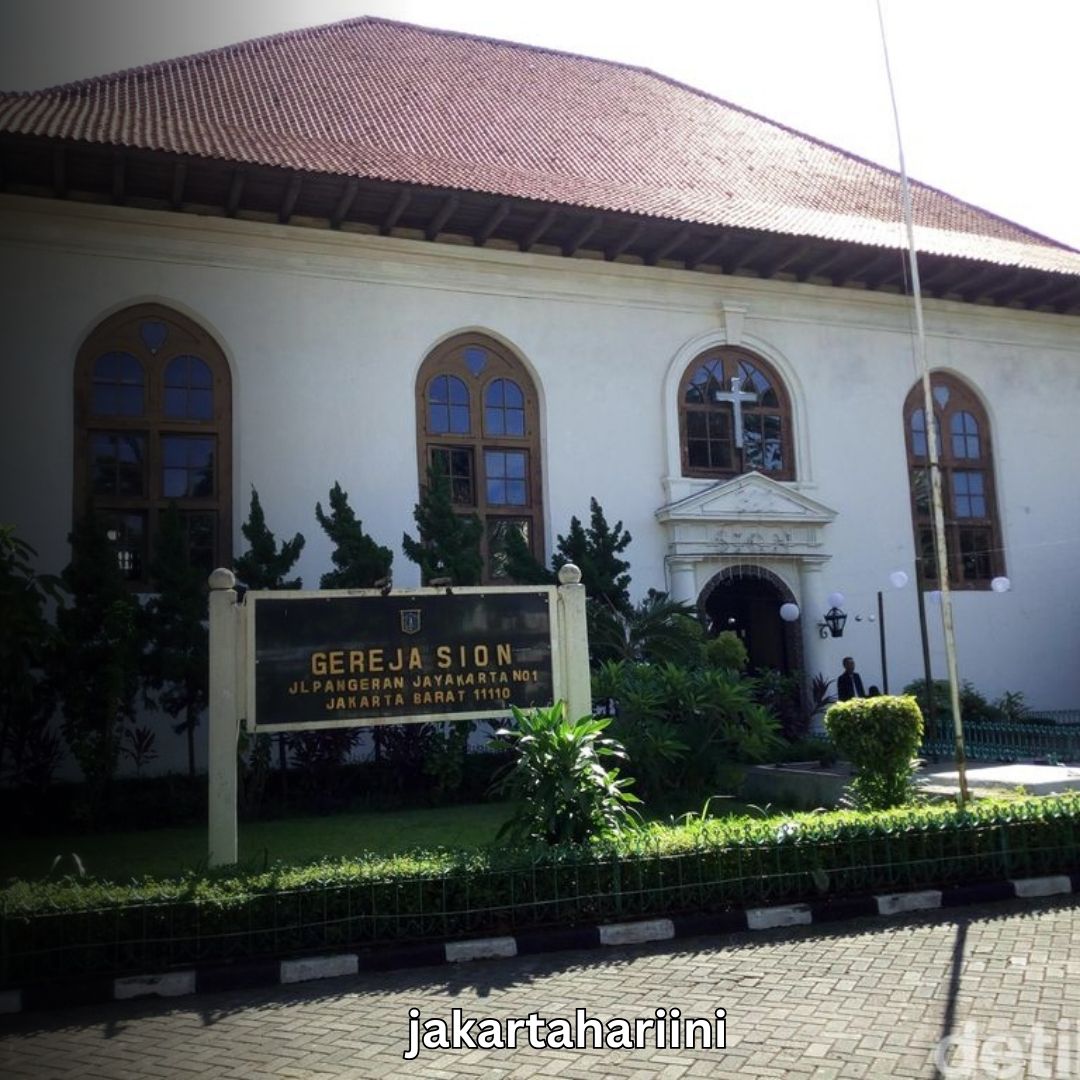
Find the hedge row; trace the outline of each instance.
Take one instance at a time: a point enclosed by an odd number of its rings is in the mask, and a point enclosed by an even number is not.
[[[707,912],[820,898],[1072,871],[1080,860],[1080,793],[1047,798],[985,801],[963,808],[934,806],[865,813],[845,811],[764,818],[712,819],[675,827],[656,827],[622,842],[538,850],[491,848],[469,853],[423,852],[249,872],[222,871],[170,881],[14,883],[0,893],[3,982],[9,984],[73,974],[119,974],[299,952],[506,933],[554,925],[573,925],[685,912]]]

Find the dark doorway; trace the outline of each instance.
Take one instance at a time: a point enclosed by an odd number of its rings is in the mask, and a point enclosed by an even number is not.
[[[749,655],[749,670],[753,672],[771,669],[789,675],[795,663],[788,642],[787,624],[780,619],[779,608],[787,599],[775,585],[760,577],[739,577],[718,583],[707,597],[704,607],[712,635],[727,630],[733,631],[740,637]]]

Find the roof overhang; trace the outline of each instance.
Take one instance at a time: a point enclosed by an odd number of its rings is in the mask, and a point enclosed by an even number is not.
[[[495,246],[564,257],[582,257],[696,271],[890,292],[906,291],[906,253],[900,249],[748,229],[713,226],[472,192],[310,172],[70,140],[0,135],[0,190],[14,194],[98,202],[337,229],[480,246]],[[924,295],[932,298],[1080,315],[1080,276],[926,253],[918,256]]]

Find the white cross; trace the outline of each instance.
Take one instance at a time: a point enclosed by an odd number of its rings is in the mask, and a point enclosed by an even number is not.
[[[730,382],[731,388],[729,392],[717,390],[713,392],[713,400],[717,402],[726,401],[731,403],[733,407],[735,436],[735,447],[741,450],[743,446],[743,427],[742,404],[758,401],[758,394],[745,392],[740,389],[742,381],[742,377],[733,377]]]

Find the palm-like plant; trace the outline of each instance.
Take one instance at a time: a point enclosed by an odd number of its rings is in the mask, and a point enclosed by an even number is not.
[[[624,611],[602,601],[591,601],[589,608],[589,637],[594,661],[620,660],[666,662],[693,664],[699,662],[703,654],[704,631],[691,606],[671,599],[664,593],[650,590],[648,596],[632,609]]]
[[[637,816],[631,805],[640,801],[626,789],[634,783],[631,778],[619,778],[619,768],[606,768],[605,759],[627,757],[620,743],[601,734],[611,721],[587,716],[576,720],[568,719],[563,701],[547,709],[536,709],[528,714],[513,706],[514,727],[500,729],[496,735],[513,742],[517,757],[496,780],[492,789],[517,801],[518,807],[514,815],[502,828],[497,837],[523,842],[574,843],[617,835],[635,824]]]

